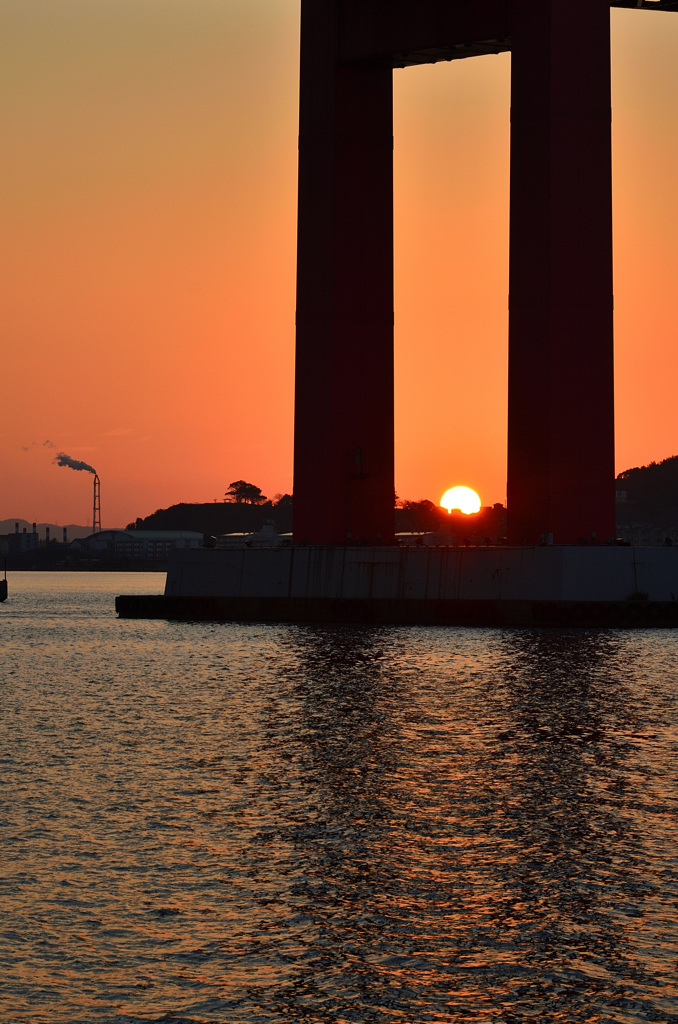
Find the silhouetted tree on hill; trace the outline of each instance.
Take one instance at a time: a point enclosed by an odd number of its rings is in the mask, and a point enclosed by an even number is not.
[[[225,495],[226,499],[237,504],[246,504],[259,505],[264,504],[268,500],[259,487],[243,480],[238,480],[230,483]]]
[[[273,524],[280,534],[292,531],[293,504],[291,495],[277,495],[276,500],[255,504],[242,501],[238,502],[182,503],[158,510],[151,515],[128,525],[127,529],[182,530],[194,530],[204,534],[216,536],[226,533],[259,531],[267,524]]]

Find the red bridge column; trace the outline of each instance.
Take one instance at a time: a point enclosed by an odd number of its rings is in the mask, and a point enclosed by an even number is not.
[[[302,0],[300,111],[294,481],[294,542],[299,544],[394,543],[393,302],[392,68],[344,66],[337,61],[342,0]]]
[[[603,542],[614,535],[614,462],[610,44],[610,0],[512,0],[512,48],[508,500],[509,540],[514,543],[538,543],[552,535],[554,543],[575,543],[581,539]]]

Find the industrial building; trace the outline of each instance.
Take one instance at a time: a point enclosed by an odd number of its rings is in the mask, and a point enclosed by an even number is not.
[[[73,541],[70,546],[71,550],[99,558],[126,559],[142,561],[165,561],[172,551],[179,549],[185,550],[202,547],[203,534],[193,531],[163,531],[117,530],[113,529],[94,533],[88,537]]]

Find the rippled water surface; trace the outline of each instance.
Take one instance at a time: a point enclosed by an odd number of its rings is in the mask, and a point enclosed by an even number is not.
[[[0,1019],[8,1024],[82,1022],[341,1022],[678,1022],[678,631],[564,631],[191,624],[117,620],[112,605],[116,592],[160,592],[163,578],[149,575],[15,573],[0,615],[2,910],[0,917]]]

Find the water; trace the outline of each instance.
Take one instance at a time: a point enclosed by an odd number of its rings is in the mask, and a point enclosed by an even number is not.
[[[116,619],[112,606],[116,592],[160,592],[163,578],[153,575],[13,573],[9,600],[0,606],[1,802],[0,1019],[7,1024],[134,1022],[254,1024],[261,1022],[557,1022],[678,1022],[678,631],[564,631],[191,624]]]

